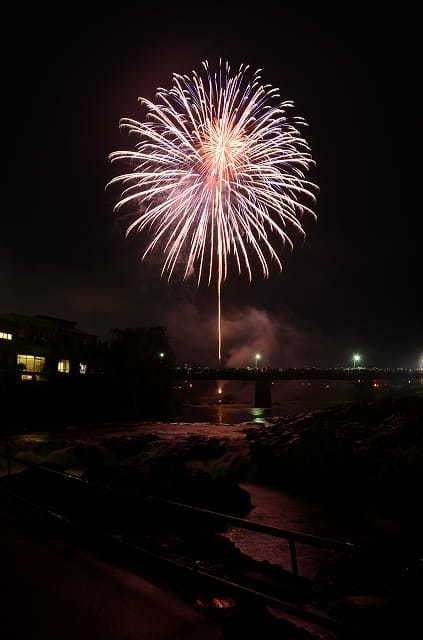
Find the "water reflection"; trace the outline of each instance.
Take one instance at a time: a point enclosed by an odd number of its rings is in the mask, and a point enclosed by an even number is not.
[[[272,408],[251,407],[254,400],[254,383],[243,381],[220,380],[218,381],[197,381],[187,386],[178,388],[177,394],[183,408],[180,413],[175,419],[188,422],[208,422],[218,425],[246,423],[246,422],[264,425],[274,418],[291,416],[308,410],[353,400],[355,392],[354,384],[349,382],[317,381],[276,381],[272,386]]]
[[[269,409],[261,408],[251,408],[249,411],[252,417],[252,422],[260,424],[268,424],[268,422],[266,418],[268,415],[270,411]]]
[[[252,408],[247,405],[218,403],[210,405],[192,405],[184,407],[182,412],[176,419],[181,422],[209,422],[216,425],[232,425],[242,423],[249,423],[268,424],[267,418],[272,415],[282,415],[283,411],[279,410],[275,412],[274,410],[261,408]]]

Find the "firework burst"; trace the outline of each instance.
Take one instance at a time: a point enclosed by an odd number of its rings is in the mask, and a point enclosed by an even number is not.
[[[184,263],[183,279],[195,271],[198,284],[205,275],[209,283],[216,281],[218,293],[218,352],[221,359],[221,286],[227,275],[231,259],[239,273],[246,272],[250,281],[257,268],[268,278],[270,261],[281,269],[280,248],[287,244],[293,246],[290,236],[292,230],[304,234],[302,219],[304,212],[315,216],[312,208],[316,187],[304,177],[313,163],[309,146],[299,130],[305,123],[302,118],[290,116],[293,101],[281,101],[278,89],[261,83],[260,70],[253,72],[243,64],[233,73],[228,63],[221,63],[215,73],[211,72],[206,61],[200,74],[194,70],[190,76],[174,74],[172,89],[158,89],[155,102],[140,97],[147,112],[144,122],[123,118],[119,125],[137,138],[134,151],[115,151],[110,156],[111,161],[123,160],[131,162],[131,171],[114,178],[111,183],[122,183],[122,192],[114,210],[133,204],[136,216],[127,231],[149,231],[149,237],[142,258],[156,248],[164,252],[162,273],[171,278],[179,261]]]

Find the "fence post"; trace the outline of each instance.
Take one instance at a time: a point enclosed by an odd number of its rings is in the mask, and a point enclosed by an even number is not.
[[[293,539],[289,539],[289,546],[291,558],[291,563],[292,571],[295,576],[299,576],[298,569],[297,557],[295,541]]]

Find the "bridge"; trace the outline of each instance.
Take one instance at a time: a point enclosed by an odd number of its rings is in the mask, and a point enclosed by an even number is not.
[[[192,381],[197,380],[228,380],[249,381],[255,383],[255,406],[262,407],[271,406],[271,383],[277,380],[317,380],[348,381],[353,382],[363,387],[369,387],[376,380],[382,380],[398,384],[423,383],[423,369],[393,368],[365,368],[361,367],[347,368],[318,368],[314,367],[304,368],[225,368],[193,367],[185,366],[183,367],[176,367],[174,372],[176,378]]]

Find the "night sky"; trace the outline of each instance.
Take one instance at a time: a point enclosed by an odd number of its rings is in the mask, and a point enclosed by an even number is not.
[[[422,257],[419,139],[421,128],[421,103],[416,100],[420,80],[418,19],[408,12],[369,14],[369,5],[342,5],[342,11],[294,9],[280,3],[256,3],[254,10],[218,2],[195,10],[184,9],[184,3],[148,9],[140,2],[129,8],[70,4],[52,13],[41,5],[25,11],[20,5],[3,18],[3,153],[8,164],[4,178],[0,239],[1,311],[59,316],[78,321],[82,328],[106,337],[109,327],[167,324],[178,358],[211,361],[215,353],[215,292],[204,285],[198,290],[192,282],[168,285],[159,278],[159,262],[140,263],[143,238],[124,239],[124,224],[111,211],[117,192],[103,190],[106,183],[116,172],[107,161],[108,153],[132,144],[117,128],[120,116],[142,118],[137,96],[153,97],[157,86],[169,86],[172,71],[187,73],[207,58],[212,64],[220,57],[262,68],[264,81],[280,87],[283,98],[295,100],[297,113],[305,117],[311,127],[307,131],[317,165],[312,177],[319,184],[318,221],[306,220],[307,239],[286,255],[284,273],[273,272],[268,282],[258,277],[252,285],[234,276],[224,288],[224,312],[228,320],[224,351],[236,365],[250,349],[261,348],[269,365],[344,365],[354,350],[362,352],[368,365],[414,366],[423,350]]]

